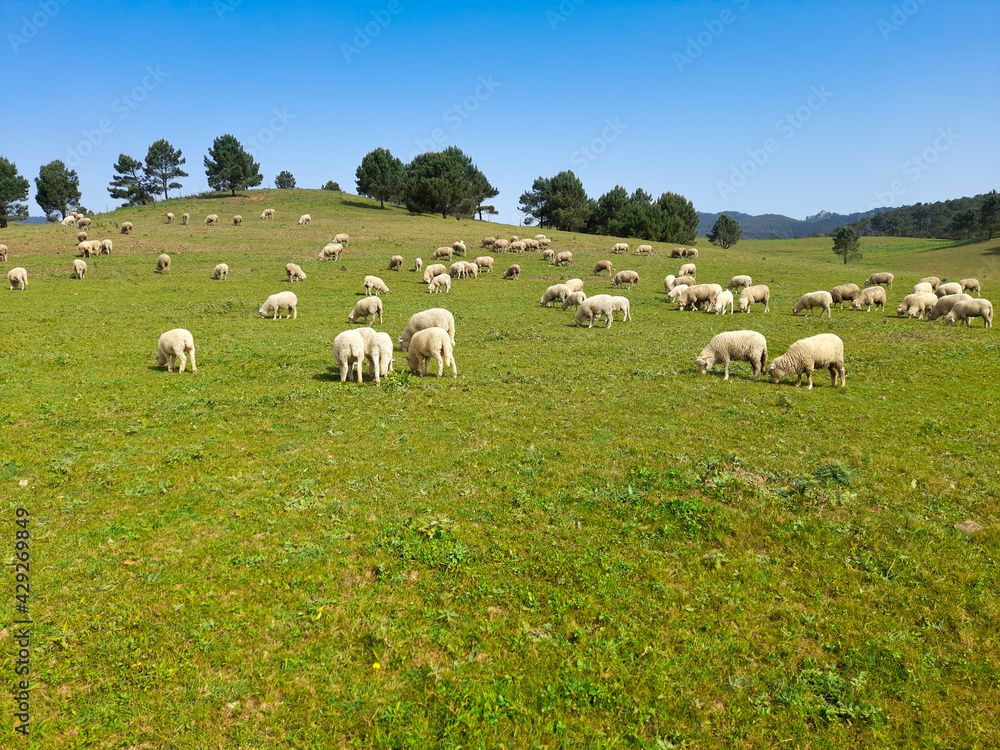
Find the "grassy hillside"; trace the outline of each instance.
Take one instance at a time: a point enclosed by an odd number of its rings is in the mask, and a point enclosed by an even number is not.
[[[1000,302],[999,243],[955,245],[928,240],[863,238],[864,262],[844,268],[824,239],[742,242],[727,252],[699,241],[698,280],[723,283],[743,272],[772,287],[771,312],[722,317],[668,306],[661,279],[680,265],[660,246],[652,257],[609,256],[614,239],[547,231],[556,250],[573,250],[573,266],[553,269],[534,254],[496,255],[495,273],[453,283],[451,294],[430,296],[411,270],[413,259],[462,237],[474,259],[482,236],[533,235],[535,229],[417,216],[339,192],[293,190],[169,202],[95,217],[90,237],[114,239],[114,255],[90,259],[85,281],[70,280],[76,229],[18,226],[0,233],[13,265],[29,269],[28,290],[2,294],[0,464],[10,564],[14,562],[14,509],[26,508],[31,518],[32,747],[813,747],[993,747],[998,741],[998,435],[997,332],[895,318],[895,306],[921,276],[980,277],[984,296]],[[384,327],[396,339],[414,311],[444,305],[456,315],[458,378],[413,378],[397,350],[395,372],[381,385],[338,382],[330,348],[371,272],[387,281]],[[747,363],[700,377],[692,360],[715,333],[744,327],[765,333],[772,360],[798,338],[829,330],[845,340],[848,387],[834,390],[820,371],[813,390],[751,379]],[[602,258],[639,272],[642,283],[629,291],[634,321],[590,330],[572,326],[573,313],[537,305],[547,285],[580,276],[588,294],[607,292],[609,281],[589,273]],[[886,314],[835,310],[831,319],[789,314],[800,294],[866,278],[875,269],[897,274]],[[197,344],[198,375],[168,373],[152,359],[160,332],[188,328]],[[256,309],[267,295],[288,288],[283,266],[291,260],[304,267],[297,321],[260,320]],[[340,230],[353,238],[341,261],[316,261],[318,250]],[[202,226],[212,213],[244,215],[244,225]],[[192,214],[192,226],[165,225],[167,211]],[[169,275],[152,272],[161,251],[173,257]],[[512,261],[523,268],[519,282],[500,279]],[[969,519],[985,528],[970,536],[953,527]],[[384,270],[397,252],[407,260],[402,273]],[[230,280],[212,281],[211,269],[224,260]],[[132,237],[116,232],[126,219],[136,225]]]

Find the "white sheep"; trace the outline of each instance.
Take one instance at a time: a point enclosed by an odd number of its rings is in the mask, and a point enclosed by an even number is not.
[[[568,251],[560,251],[556,256],[552,264],[553,265],[557,265],[568,264],[572,262],[573,258],[572,252]]]
[[[527,250],[537,250],[541,249],[541,242],[536,239],[529,238],[521,241],[524,245]]]
[[[167,222],[165,223],[169,224],[172,224],[175,218],[174,214],[172,212],[168,212],[166,215]]]
[[[267,208],[262,211],[260,218],[263,219],[273,219],[275,215],[275,209],[271,208]]]
[[[732,278],[727,286],[728,291],[738,289],[741,287],[745,288],[753,285],[751,276],[747,275],[737,275]]]
[[[432,264],[425,269],[423,273],[423,282],[428,283],[435,277],[441,274],[447,274],[448,270],[443,264],[437,263],[436,264]]]
[[[739,308],[741,312],[749,313],[751,306],[755,303],[764,302],[764,313],[769,313],[769,305],[770,291],[768,286],[762,284],[748,287],[743,290],[739,298]]]
[[[209,214],[206,218],[204,222],[205,226],[214,225],[218,225],[219,221],[219,216],[216,214]]]
[[[920,283],[930,283],[932,287],[932,291],[937,289],[937,288],[941,283],[941,279],[938,277],[931,276],[933,277],[927,277],[920,279]]]
[[[234,226],[239,226],[243,221],[243,216],[238,214],[233,217],[233,222]]]
[[[408,351],[412,336],[418,331],[433,327],[445,329],[449,334],[452,345],[455,345],[455,323],[453,314],[444,308],[432,308],[414,314],[410,319],[406,328],[399,339],[399,343],[403,352]]]
[[[9,249],[5,244],[0,244],[0,261],[6,262],[7,261]]]
[[[934,289],[931,283],[927,282],[918,282],[913,289],[913,294],[929,293],[933,293]]]
[[[450,267],[448,272],[451,278],[455,279],[460,278],[464,278],[468,276],[468,271],[464,261],[455,261]]]
[[[438,365],[437,377],[441,377],[444,366],[449,365],[453,372],[453,377],[457,377],[457,367],[453,354],[453,343],[447,330],[436,327],[430,327],[414,333],[410,342],[408,353],[408,365],[412,373],[426,377],[430,360],[434,359]]]
[[[494,241],[493,246],[492,244],[493,249],[503,252],[507,251],[510,245],[509,241],[503,238],[499,238]]]
[[[843,308],[843,302],[852,302],[860,293],[860,288],[855,283],[848,283],[836,286],[831,291],[831,296],[834,304],[838,305]]]
[[[75,211],[70,211],[69,216],[75,221],[80,218],[83,215]]]
[[[519,240],[519,237],[516,235],[512,235],[510,239],[510,241],[511,243],[520,241]]]
[[[679,285],[674,285],[668,294],[669,299],[674,300],[690,286],[686,284],[681,284]]]
[[[841,387],[846,385],[843,342],[836,334],[824,333],[795,341],[785,353],[773,360],[768,370],[773,382],[778,383],[785,375],[798,374],[797,387],[801,384],[803,374],[808,375],[808,389],[813,388],[812,375],[816,368],[829,368],[833,386],[837,385],[839,376]]]
[[[88,258],[94,255],[99,255],[101,244],[99,240],[88,240],[79,243],[77,247],[78,250],[83,257]]]
[[[665,293],[669,293],[675,285],[676,276],[672,274],[668,274],[664,279],[664,289]]]
[[[956,303],[963,300],[969,300],[974,299],[969,295],[961,293],[958,294],[946,295],[937,299],[937,301],[931,311],[927,312],[926,319],[930,322],[938,319],[949,313]]]
[[[919,319],[923,318],[925,313],[933,309],[938,301],[938,299],[931,291],[925,291],[911,294],[904,297],[899,304],[896,311],[897,315],[901,317],[905,315],[911,318],[917,317]],[[930,289],[930,284],[926,284],[926,288]]]
[[[673,279],[671,288],[680,285],[684,285],[693,286],[697,284],[696,278],[692,276],[678,276]]]
[[[228,276],[229,270],[228,264],[224,263],[219,263],[214,267],[212,279],[222,280],[226,280]]]
[[[494,258],[490,256],[480,256],[475,259],[476,266],[481,269],[485,269],[484,273],[488,273],[492,272],[494,264]]]
[[[958,283],[962,286],[962,292],[968,292],[975,291],[979,297],[980,291],[980,283],[978,279],[974,278],[966,278],[959,281]]]
[[[689,285],[678,294],[676,298],[679,310],[683,310],[689,306],[692,310],[696,309],[705,302],[709,305],[713,304],[715,299],[722,291],[721,286],[717,284],[694,284]],[[675,291],[680,285],[674,287]]]
[[[88,240],[88,234],[84,231],[79,231],[76,237],[78,243]]]
[[[422,268],[423,263],[422,258],[418,257],[415,260],[415,265],[414,270],[416,273],[420,273]]]
[[[683,257],[688,258],[692,258],[697,259],[699,256],[699,252],[697,248],[692,248],[688,249],[685,249],[683,253]]]
[[[717,295],[711,306],[711,311],[717,314],[726,314],[726,308],[728,304],[730,314],[734,314],[734,299],[732,291],[727,289]]]
[[[536,234],[534,239],[540,240],[547,239],[546,235],[542,234]]]
[[[563,302],[572,291],[564,284],[550,285],[540,299],[540,305],[544,307],[550,307],[552,302],[556,300]]]
[[[170,256],[164,253],[159,255],[157,259],[156,268],[156,273],[164,273],[169,272],[171,261]]]
[[[132,233],[133,227],[133,222],[127,221],[122,223],[120,229],[120,233],[124,235],[128,235]]]
[[[670,258],[683,258],[685,253],[685,248],[674,248],[671,252]]]
[[[311,225],[311,214],[303,214],[298,221],[298,226],[307,225]]]
[[[381,294],[390,293],[388,288],[382,279],[376,276],[369,275],[364,277],[363,284],[367,296],[373,294],[377,295]]]
[[[348,317],[348,323],[353,323],[363,319],[366,323],[370,321],[374,323],[374,318],[377,314],[379,320],[379,324],[382,324],[383,308],[383,301],[377,296],[368,296],[358,301],[351,312]]]
[[[706,374],[717,361],[724,366],[724,380],[729,380],[729,366],[732,361],[742,361],[751,363],[753,370],[753,380],[757,381],[767,366],[768,357],[766,339],[760,332],[745,330],[721,332],[712,338],[695,360],[700,374]]]
[[[633,320],[630,311],[630,301],[627,297],[621,296],[612,296],[612,312],[622,312],[624,313],[622,322],[627,322]]]
[[[540,249],[545,249],[549,248],[551,244],[551,239],[547,238],[538,240]]]
[[[630,288],[639,284],[639,274],[633,270],[621,270],[615,274],[611,282],[611,286],[614,287],[620,286],[627,283]]]
[[[581,291],[574,291],[567,295],[567,296],[563,302],[561,309],[566,310],[572,307],[578,307],[581,303],[587,299],[587,295]]]
[[[348,245],[350,238],[348,233],[339,233],[335,235],[332,241],[336,243],[344,245]]]
[[[60,222],[61,226],[65,227],[76,224],[76,217],[70,214],[65,217]]]
[[[565,280],[564,284],[568,287],[571,292],[578,292],[583,290],[584,284],[583,280],[576,278]]]
[[[607,322],[606,328],[610,329],[613,318],[614,304],[610,295],[604,294],[600,294],[592,297],[589,297],[580,304],[574,321],[576,326],[580,326],[585,322],[589,323],[588,328],[593,328],[594,321],[599,319],[603,315]]]
[[[445,247],[443,246],[436,249],[431,255],[432,259],[442,259],[446,258],[450,261],[453,257],[454,251],[452,247]]]
[[[185,226],[189,224],[190,214],[188,213],[183,213],[182,216],[181,224]]]
[[[76,223],[79,228],[86,228],[90,226],[92,222],[91,218],[83,217],[79,217]]]
[[[353,380],[353,372],[356,367],[356,378],[358,383],[363,382],[362,370],[365,357],[365,341],[360,332],[356,330],[348,330],[340,333],[335,337],[333,345],[335,362],[339,366],[341,383],[347,381],[350,376]]]
[[[680,268],[677,275],[680,276],[687,276],[696,277],[697,268],[695,263],[684,263]]]
[[[637,247],[635,251],[635,255],[653,255],[653,246],[646,244],[642,244]]]
[[[178,328],[163,333],[159,338],[156,359],[157,364],[161,366],[166,364],[169,372],[173,372],[174,363],[179,362],[178,372],[183,374],[188,356],[190,355],[192,375],[197,373],[193,335],[186,329]]]
[[[505,270],[502,279],[511,279],[516,280],[519,278],[520,270],[520,266],[517,264],[513,264]]]
[[[259,310],[259,315],[262,319],[273,312],[273,319],[281,318],[280,311],[286,308],[288,312],[285,317],[293,319],[297,319],[297,297],[292,291],[283,291],[269,296],[262,305]]]
[[[393,345],[390,335],[384,332],[379,332],[365,341],[365,356],[370,364],[370,376],[374,378],[376,385],[380,385],[381,376],[387,376],[393,367]]]
[[[14,290],[16,285],[19,290],[25,290],[27,286],[27,271],[22,267],[16,267],[7,272],[7,277],[10,284],[10,290]]]
[[[628,254],[629,250],[629,246],[628,243],[621,242],[613,245],[611,249],[611,254]]]
[[[820,308],[820,318],[823,312],[827,313],[829,318],[832,318],[832,295],[826,291],[817,291],[809,293],[803,295],[793,308],[792,314],[797,315],[800,311],[808,309],[811,317],[814,308]]]
[[[980,317],[984,320],[984,327],[991,328],[993,317],[993,307],[991,302],[986,299],[978,298],[958,301],[944,318],[944,324],[950,325],[960,322],[964,322],[966,326],[971,326],[971,318]]]
[[[428,293],[439,293],[442,287],[444,288],[446,293],[450,293],[451,281],[450,275],[446,273],[442,273],[432,278],[428,285]]]
[[[469,277],[470,276],[475,279],[478,279],[479,267],[476,263],[469,261],[465,261],[466,272],[466,276]]]
[[[947,283],[944,283],[938,286],[938,288],[934,290],[935,295],[940,298],[948,295],[964,293],[964,291],[961,284],[957,282],[951,282]]]
[[[395,255],[390,258],[389,265],[389,270],[397,271],[401,271],[403,264],[404,260],[402,256],[398,255]]]
[[[868,288],[872,286],[886,284],[891,290],[894,279],[894,274],[887,272],[876,272],[871,274],[869,278],[864,283],[864,287]]]
[[[481,247],[491,249],[495,247],[496,237],[488,237],[483,239],[481,243]]]
[[[319,260],[332,259],[339,260],[343,252],[343,245],[336,243],[329,243],[320,250],[318,257]]]
[[[453,243],[452,248],[455,255],[461,256],[465,256],[467,249],[464,241],[459,240]]]
[[[866,308],[866,312],[869,312],[873,306],[884,311],[885,304],[887,300],[886,288],[879,286],[871,286],[864,289],[851,304],[851,309],[857,311]]]
[[[113,243],[111,239],[105,239],[100,241],[100,249],[99,254],[104,254],[111,255],[113,248]]]
[[[555,256],[555,252],[550,249],[546,249],[541,253],[542,260],[546,262],[550,262],[554,260]]]
[[[613,266],[611,260],[601,260],[603,261],[598,261],[595,265],[593,273],[595,275],[599,275],[602,271],[607,271],[609,276],[611,276]]]
[[[84,279],[87,269],[87,265],[85,261],[81,259],[75,259],[73,262],[73,268],[72,277],[78,279]]]
[[[300,266],[294,263],[288,263],[285,267],[286,274],[289,282],[304,281],[307,277],[306,275]]]

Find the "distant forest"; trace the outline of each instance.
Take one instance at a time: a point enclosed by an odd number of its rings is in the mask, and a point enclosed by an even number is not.
[[[872,216],[864,217],[847,225],[863,236],[879,235],[883,236],[964,239],[982,234],[986,228],[982,221],[982,208],[991,194],[981,194],[970,198],[966,197],[928,204],[921,203],[878,212]]]

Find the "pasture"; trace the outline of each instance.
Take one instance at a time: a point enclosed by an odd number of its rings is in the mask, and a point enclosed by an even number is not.
[[[1000,242],[960,244],[931,240],[863,238],[864,261],[844,267],[828,238],[742,242],[724,251],[699,238],[698,280],[723,284],[739,273],[771,286],[771,311],[722,316],[676,310],[663,293],[663,277],[681,266],[661,244],[651,257],[608,253],[618,239],[422,216],[338,192],[261,190],[234,197],[187,198],[95,216],[89,237],[114,240],[114,254],[89,259],[86,280],[70,279],[77,229],[15,225],[0,234],[11,255],[0,268],[27,267],[27,291],[2,291],[0,482],[6,519],[22,506],[31,516],[32,748],[298,747],[994,747],[1000,740],[998,381],[999,334],[976,321],[970,329],[895,317],[896,304],[922,276],[979,277],[985,297],[1000,302]],[[455,314],[458,379],[410,376],[403,352],[383,384],[340,382],[330,350],[370,273],[386,281],[384,329],[396,340],[413,312],[440,305]],[[844,340],[848,386],[834,389],[824,369],[812,390],[751,379],[747,362],[699,376],[693,360],[716,332],[744,328],[764,333],[772,360],[798,338],[831,331]],[[876,269],[897,275],[884,313],[834,309],[832,318],[790,314],[801,293],[863,280]],[[538,306],[546,286],[578,276],[586,292],[628,295],[633,322],[574,328],[572,312]],[[469,256],[494,255],[495,270],[431,296],[413,271],[413,259],[464,238]],[[575,257],[570,268],[551,268],[536,253],[504,254],[478,249],[483,236],[532,236],[540,230]],[[159,334],[178,326],[194,333],[199,372],[170,373],[153,361]],[[256,311],[267,295],[287,289],[299,296],[298,320],[260,320]],[[603,258],[641,275],[637,288],[614,292],[590,271]],[[317,261],[317,252],[339,231],[352,237],[340,261]],[[191,226],[166,225],[165,212],[191,213]],[[298,263],[309,278],[289,285],[283,268]],[[169,274],[153,272],[162,251],[173,258]],[[14,525],[10,519],[3,535],[13,565]],[[970,519],[984,528],[971,536],[953,527]],[[228,281],[210,278],[218,262],[229,263]],[[500,278],[515,261],[523,269],[517,282]],[[386,270],[395,253],[405,258],[402,272]],[[208,213],[220,214],[220,227],[201,224]]]

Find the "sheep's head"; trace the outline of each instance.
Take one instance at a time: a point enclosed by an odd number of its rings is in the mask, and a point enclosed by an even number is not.
[[[852,302],[851,309],[856,311],[861,310],[862,305],[860,299],[856,299]]]
[[[946,325],[954,325],[957,319],[956,316],[952,311],[945,316],[943,320]]]
[[[710,357],[700,356],[696,358],[696,363],[699,369],[699,374],[706,374],[710,370],[714,363],[714,358]]]
[[[897,308],[896,313],[897,311],[897,316],[901,317],[907,313],[907,305],[900,304]],[[909,316],[912,317],[912,315]]]
[[[768,373],[772,379],[775,384],[779,383],[784,374],[776,363],[772,363],[768,369]]]

